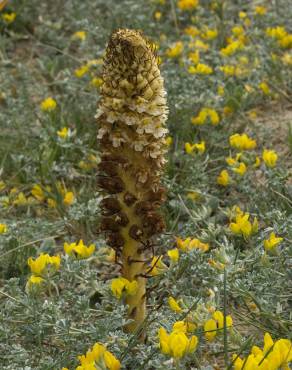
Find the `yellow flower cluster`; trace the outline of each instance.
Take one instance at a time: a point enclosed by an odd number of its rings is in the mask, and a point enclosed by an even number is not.
[[[248,357],[243,359],[236,355],[233,355],[233,369],[236,370],[277,370],[282,369],[289,370],[289,364],[292,360],[292,344],[290,340],[286,339],[280,339],[274,342],[270,334],[266,333],[264,336],[264,345],[263,350],[257,346],[253,346],[250,353]]]
[[[55,256],[51,256],[47,254],[40,254],[35,260],[30,257],[27,262],[32,274],[28,279],[27,286],[28,290],[32,289],[35,286],[37,286],[44,282],[46,278],[54,274],[60,267],[61,259],[59,255]]]
[[[59,255],[55,256],[51,256],[48,254],[43,254],[43,253],[34,260],[31,256],[28,260],[28,266],[29,266],[32,273],[37,276],[44,276],[52,273],[58,270],[60,266],[61,260],[60,256]]]
[[[209,341],[213,341],[216,336],[218,332],[223,332],[224,326],[224,316],[222,312],[220,311],[215,311],[212,316],[212,318],[206,321],[204,325],[205,338]],[[231,315],[227,315],[226,318],[226,327],[229,328],[232,326],[233,322]]]
[[[66,127],[61,128],[63,129],[57,131],[58,138],[59,136],[61,139],[65,139],[70,136],[71,132],[70,128]]]
[[[238,207],[234,207],[235,215],[236,216],[231,218],[233,219],[235,218],[234,222],[230,222],[229,227],[232,233],[236,235],[241,235],[245,238],[248,238],[253,234],[258,232],[258,221],[256,216],[254,219],[252,224],[249,219],[250,215],[249,213],[245,213]]]
[[[163,353],[172,357],[177,360],[195,351],[197,347],[198,342],[198,338],[196,336],[192,336],[189,339],[186,334],[187,332],[187,325],[182,321],[177,321],[173,326],[171,333],[169,335],[164,328],[160,328],[158,333],[160,344],[160,348]]]
[[[177,246],[180,249],[184,252],[189,252],[192,250],[197,249],[201,251],[202,252],[207,252],[209,249],[209,245],[210,244],[201,242],[200,240],[196,238],[193,239],[189,237],[188,238],[184,240],[180,238],[176,238]]]
[[[205,141],[203,141],[199,143],[193,143],[195,144],[188,143],[190,142],[185,143],[185,150],[187,154],[191,154],[196,150],[201,154],[205,152]]]
[[[244,46],[243,42],[239,40],[235,40],[230,43],[224,48],[221,49],[220,52],[222,56],[227,57],[228,57],[234,54],[238,51],[243,49],[244,47]]]
[[[274,252],[279,243],[282,243],[280,242],[284,239],[281,237],[276,237],[275,233],[273,231],[269,236],[269,238],[265,240],[264,241],[264,247],[267,252]]]
[[[196,8],[199,4],[199,0],[178,0],[177,7],[178,5],[178,8],[184,11],[187,10],[192,10]]]
[[[14,21],[16,17],[16,13],[14,12],[10,12],[12,13],[6,13],[2,14],[2,19],[3,19],[5,23],[9,24],[13,22],[14,22]]]
[[[52,192],[52,188],[50,186],[42,187],[41,185],[35,184],[32,189],[31,192],[34,198],[41,202],[45,201],[46,197],[46,194],[50,194]],[[60,182],[59,181],[56,185],[57,189],[59,193],[62,197],[63,199],[63,203],[65,206],[69,206],[73,203],[75,199],[74,194],[73,192],[67,190],[64,185]],[[47,199],[47,203],[50,208],[54,208],[58,205],[57,204],[54,198],[48,197]]]
[[[224,65],[219,67],[219,70],[227,77],[235,76],[238,77],[242,76],[245,72],[240,66],[236,65]]]
[[[249,138],[247,134],[240,134],[236,133],[236,134],[230,136],[229,139],[230,146],[242,151],[246,150],[250,150],[255,149],[257,144],[256,141],[256,140]]]
[[[270,150],[264,149],[262,156],[263,160],[266,165],[266,166],[271,168],[275,167],[278,157],[277,153],[273,150]]]
[[[2,223],[0,223],[0,234],[3,234],[7,232],[7,225]]]
[[[166,56],[170,58],[175,58],[181,55],[184,47],[182,42],[180,41],[178,41],[169,48],[166,51]]]
[[[188,72],[191,74],[208,75],[213,73],[213,68],[203,63],[199,63],[195,66],[191,66],[188,68]]]
[[[267,8],[263,6],[258,5],[260,6],[255,6],[254,12],[256,13],[254,14],[260,15],[261,15],[261,16],[266,14],[267,12]]]
[[[149,274],[153,276],[155,276],[159,275],[164,272],[167,268],[167,266],[163,263],[162,258],[163,260],[163,255],[159,255],[161,256],[154,256],[151,261],[150,265]],[[176,257],[177,256],[174,256],[174,260]]]
[[[242,176],[246,173],[247,169],[246,163],[238,161],[241,159],[242,155],[242,153],[237,153],[235,158],[234,158],[230,156],[226,158],[226,161],[228,165],[232,167],[232,171],[235,173],[240,174],[238,175]]]
[[[206,40],[211,40],[215,39],[218,35],[218,33],[217,29],[211,29],[207,27],[204,27],[201,33],[200,34],[201,37]]]
[[[179,304],[174,298],[170,296],[168,299],[168,303],[171,310],[177,313],[179,313],[183,310],[182,309]]]
[[[263,92],[264,95],[270,95],[271,92],[269,87],[267,83],[263,81],[264,82],[262,82],[258,85],[259,89]]]
[[[230,184],[230,178],[229,174],[227,170],[222,170],[218,176],[217,179],[217,184],[225,187],[226,186]]]
[[[111,352],[107,351],[105,346],[100,343],[96,343],[91,350],[87,351],[86,355],[82,355],[78,357],[80,364],[75,370],[119,370],[121,366],[120,362]],[[66,367],[65,370],[69,370]]]
[[[170,259],[173,263],[177,263],[179,259],[179,250],[176,248],[170,250],[169,249],[167,253]]]
[[[79,40],[83,41],[85,40],[87,35],[86,31],[76,31],[72,36],[71,38],[74,40]]]
[[[89,257],[93,254],[95,250],[95,246],[94,244],[90,244],[89,246],[84,245],[83,240],[80,240],[78,244],[74,243],[70,243],[70,244],[65,242],[64,245],[64,249],[65,253],[71,256],[73,255],[77,257],[79,259],[84,259]]]
[[[47,111],[50,112],[55,110],[57,106],[57,104],[55,100],[51,97],[49,97],[47,98],[41,102],[41,108],[43,111]]]
[[[215,110],[210,108],[205,107],[201,109],[199,113],[196,117],[192,117],[191,122],[195,125],[202,125],[208,121],[209,119],[212,125],[217,125],[220,121],[219,115],[218,114]]]
[[[277,40],[279,46],[283,48],[288,48],[292,47],[292,34],[290,34],[286,31],[285,27],[281,26],[276,26],[278,27],[270,28],[270,27],[266,29],[266,34],[270,37]]]
[[[90,86],[92,87],[99,88],[103,83],[103,82],[102,78],[98,77],[95,72],[91,69],[97,66],[102,64],[102,60],[100,59],[94,59],[88,61],[84,64],[74,70],[74,74],[76,78],[81,78],[87,74],[89,73],[91,77]]]
[[[34,198],[32,197],[28,197],[21,191],[16,187],[14,187],[10,190],[9,195],[9,196],[2,197],[1,201],[1,205],[4,207],[8,207],[9,205],[18,206],[23,207],[21,206],[26,206],[30,205],[34,203]]]
[[[111,283],[111,290],[115,297],[119,299],[121,299],[123,295],[134,295],[136,292],[138,288],[138,284],[136,280],[134,280],[131,282],[125,278],[119,277],[120,278],[113,279]]]

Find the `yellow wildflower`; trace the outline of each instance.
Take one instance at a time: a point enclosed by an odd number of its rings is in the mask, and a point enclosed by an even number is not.
[[[234,172],[240,175],[241,176],[242,176],[246,173],[247,169],[247,167],[244,162],[240,162],[238,166],[233,168],[232,167],[233,172]]]
[[[239,50],[243,49],[244,46],[242,42],[238,40],[232,42],[224,48],[221,49],[220,52],[223,56],[227,57],[232,55]]]
[[[120,361],[110,352],[109,351],[105,351],[104,356],[104,362],[108,370],[119,370],[121,366]]]
[[[217,29],[210,29],[207,27],[205,27],[201,33],[201,37],[204,39],[208,40],[212,40],[216,38],[218,36],[218,32]]]
[[[231,146],[239,150],[251,150],[255,148],[256,146],[257,145],[255,140],[248,137],[248,135],[244,133],[245,134],[240,134],[236,133],[236,134],[230,136],[229,138],[229,142]]]
[[[5,23],[9,24],[13,22],[14,22],[14,21],[16,17],[16,13],[14,12],[10,12],[12,13],[6,13],[2,14],[2,19],[3,19]]]
[[[211,341],[216,337],[217,325],[216,321],[212,319],[210,319],[205,322],[204,327],[205,336],[208,341]]]
[[[116,370],[120,370],[121,365],[119,360],[110,352],[106,350],[105,346],[99,343],[95,343],[92,349],[87,351],[85,355],[78,356],[81,366],[77,366],[76,370],[92,370],[99,369]]]
[[[282,237],[276,237],[275,233],[273,231],[269,236],[269,238],[265,240],[264,241],[264,247],[266,251],[274,251],[277,246],[283,239]]]
[[[84,76],[89,70],[89,66],[90,65],[86,64],[79,67],[80,68],[75,69],[74,73],[77,78],[80,78]]]
[[[271,168],[275,167],[278,157],[277,153],[273,150],[264,149],[262,156],[263,160],[266,165],[266,166]]]
[[[219,96],[223,96],[225,92],[224,87],[225,86],[218,86],[217,91],[217,92]]]
[[[199,200],[201,198],[201,194],[200,193],[195,191],[190,191],[192,192],[187,193],[187,198],[193,201]]]
[[[292,54],[286,53],[282,56],[281,60],[284,64],[288,65],[292,65]]]
[[[205,252],[209,250],[209,245],[210,244],[201,242],[200,240],[196,238],[192,239],[190,237],[184,240],[180,238],[176,238],[176,240],[178,248],[185,252],[188,252],[192,250],[193,249],[198,249],[203,252]]]
[[[189,47],[192,48],[198,49],[202,51],[207,51],[209,48],[209,44],[202,41],[203,40],[197,39],[193,42],[189,43]]]
[[[41,253],[34,261],[31,256],[28,260],[28,266],[29,266],[32,273],[37,276],[40,276],[48,272],[48,268],[49,266],[50,270],[55,271],[59,269],[61,261],[60,256],[49,256],[51,255]]]
[[[63,199],[63,203],[67,206],[68,206],[72,205],[75,199],[73,192],[70,192],[66,191]]]
[[[32,189],[31,192],[32,195],[40,202],[44,201],[45,197],[44,192],[40,185],[36,184],[35,184]]]
[[[283,39],[278,40],[278,43],[280,47],[287,49],[287,48],[291,48],[292,46],[292,34],[287,34],[287,35],[282,38]]]
[[[227,170],[222,170],[217,178],[217,184],[221,185],[222,186],[227,186],[230,182],[230,178]]]
[[[138,288],[138,284],[136,280],[134,280],[131,282],[125,278],[119,277],[120,278],[113,279],[111,283],[111,290],[114,295],[119,299],[121,298],[123,294],[130,295],[134,295],[136,292]]]
[[[234,26],[231,31],[234,36],[238,37],[243,35],[244,33],[244,28],[241,26]]]
[[[288,33],[287,32],[284,26],[278,26],[273,28],[268,27],[266,30],[266,33],[269,37],[280,40],[287,36]]]
[[[173,263],[177,263],[179,259],[179,250],[176,248],[169,250],[167,253],[170,259]]]
[[[48,112],[55,110],[57,105],[56,101],[51,97],[49,97],[47,98],[41,102],[41,109],[44,111],[50,111]]]
[[[103,84],[103,80],[99,77],[95,77],[91,79],[90,84],[92,86],[98,88]]]
[[[80,39],[79,40],[83,41],[85,40],[87,35],[86,31],[77,31],[72,35],[72,39],[76,40]]]
[[[177,7],[178,5],[178,8],[184,11],[185,10],[192,10],[196,8],[199,4],[199,0],[178,0]]]
[[[62,139],[66,139],[69,135],[70,133],[70,129],[66,128],[68,127],[63,127],[62,129],[57,131],[57,135]]]
[[[213,314],[211,319],[207,320],[205,324],[204,325],[205,336],[208,341],[212,341],[215,337],[217,333],[217,330],[222,332],[224,328],[224,316],[222,312],[217,310]],[[230,328],[233,324],[232,316],[228,315],[226,317],[226,328]]]
[[[223,263],[216,261],[213,259],[209,259],[208,262],[209,265],[215,268],[220,271],[224,270],[225,266]]]
[[[237,166],[238,164],[238,162],[242,155],[242,153],[237,153],[235,158],[231,157],[230,156],[225,158],[226,163],[230,166]]]
[[[207,252],[209,249],[209,245],[208,243],[204,243],[199,240],[200,239],[195,238],[191,240],[188,245],[188,250],[197,249],[198,249],[203,252]]]
[[[191,66],[188,68],[188,72],[191,74],[197,74],[208,75],[213,73],[213,68],[207,65],[202,63],[199,63],[195,66]]]
[[[44,283],[44,279],[43,278],[39,276],[31,275],[29,279],[28,280],[28,284],[29,286],[34,285],[40,285],[43,281]]]
[[[71,255],[75,254],[77,257],[82,259],[90,257],[94,252],[95,250],[95,246],[94,244],[90,244],[89,246],[84,245],[83,240],[80,240],[78,244],[74,243],[71,243],[69,244],[65,242],[64,245],[64,250],[66,254]]]
[[[168,300],[169,308],[170,306],[171,310],[177,313],[179,313],[183,310],[182,309],[179,305],[178,303],[173,297],[169,297]]]
[[[265,15],[267,12],[267,8],[263,6],[256,6],[254,10],[257,15]]]
[[[169,335],[164,328],[160,328],[158,333],[160,344],[160,346],[162,353],[166,354],[176,359],[179,359],[195,351],[197,346],[198,340],[196,336],[192,336],[189,340],[184,332],[178,330],[174,330]]]
[[[191,122],[196,125],[200,125],[204,124],[207,120],[209,118],[211,123],[214,125],[216,125],[219,123],[220,119],[218,114],[214,109],[206,108],[202,108],[199,113],[196,117],[192,117]]]
[[[190,36],[194,37],[200,34],[200,31],[198,30],[199,29],[193,26],[190,26],[184,29],[184,33]]]
[[[15,199],[14,199],[12,203],[14,204],[12,205],[20,206],[24,206],[28,204],[29,203],[27,198],[23,192],[19,192],[19,193]]]
[[[0,234],[3,234],[7,232],[7,228],[8,229],[6,224],[0,223]]]
[[[175,58],[181,55],[184,47],[182,42],[180,41],[179,41],[174,44],[168,49],[166,51],[166,55],[170,58]]]
[[[246,18],[247,17],[247,13],[243,11],[240,11],[238,14],[239,18],[242,19]]]
[[[258,168],[260,166],[261,162],[260,158],[257,156],[256,157],[255,161],[253,165],[254,168]]]
[[[237,212],[236,216],[235,217],[235,222],[231,222],[229,226],[229,227],[232,232],[233,233],[237,235],[242,235],[246,238],[248,238],[252,233],[257,231],[257,221],[258,220],[254,221],[254,227],[249,220],[249,213],[244,213],[240,210],[242,212]]]
[[[161,255],[159,256],[154,256],[151,262],[150,272],[149,270],[150,275],[155,276],[156,276],[164,272],[167,268],[167,267],[163,262],[162,260],[163,256]]]
[[[261,82],[258,86],[262,91],[264,94],[265,95],[269,95],[270,93],[270,89],[267,83],[265,82]]]
[[[200,58],[200,54],[198,50],[195,50],[197,51],[191,53],[188,55],[188,59],[193,63],[195,64],[199,63]]]
[[[185,143],[185,149],[188,154],[192,154],[196,149],[201,154],[205,152],[205,143],[203,140],[202,142],[193,144],[187,143],[189,142]]]
[[[240,76],[242,73],[242,71],[240,67],[232,65],[224,65],[219,67],[219,70],[223,72],[225,76],[229,77],[230,76]]]
[[[167,136],[165,140],[166,140],[166,144],[168,147],[172,145],[173,141],[173,138],[171,136]]]
[[[159,21],[161,19],[162,15],[163,14],[159,11],[156,11],[154,14],[154,16],[155,20]]]
[[[292,359],[292,344],[290,340],[286,339],[279,339],[275,343],[269,333],[265,333],[264,338],[264,346],[263,350],[257,346],[253,346],[250,353],[247,358],[243,359],[236,355],[233,355],[233,365],[235,370],[242,370],[267,369],[272,370],[285,369],[289,370],[289,364]]]
[[[48,198],[47,201],[48,207],[51,208],[56,208],[57,204],[57,203],[54,199],[50,198]]]

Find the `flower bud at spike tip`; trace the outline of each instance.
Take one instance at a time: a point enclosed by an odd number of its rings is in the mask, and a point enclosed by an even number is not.
[[[108,195],[101,204],[103,217],[102,222],[102,231],[106,232],[108,244],[115,249],[118,262],[122,265],[122,277],[131,282],[136,281],[138,285],[136,293],[132,295],[126,295],[125,299],[128,306],[128,315],[132,322],[126,327],[126,331],[131,332],[138,330],[141,326],[145,317],[146,278],[153,251],[151,249],[151,240],[154,235],[162,232],[165,226],[162,216],[158,213],[158,209],[165,198],[165,191],[159,182],[165,162],[165,154],[167,150],[166,138],[168,132],[165,126],[168,112],[166,101],[166,95],[153,46],[140,32],[133,30],[121,29],[113,33],[108,44],[104,61],[103,82],[101,89],[101,98],[97,114],[99,130],[98,135],[102,159],[99,170],[98,184]]]

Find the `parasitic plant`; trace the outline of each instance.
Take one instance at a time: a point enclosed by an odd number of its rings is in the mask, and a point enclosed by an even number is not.
[[[157,211],[165,197],[165,191],[160,182],[161,173],[165,162],[166,142],[165,137],[167,133],[165,126],[168,111],[166,103],[166,95],[153,46],[143,36],[138,30],[120,29],[113,33],[108,44],[104,61],[103,82],[101,89],[101,98],[97,114],[99,128],[98,135],[101,153],[101,161],[99,168],[98,184],[107,195],[101,202],[102,213],[101,230],[106,233],[108,244],[116,251],[116,260],[121,266],[121,276],[131,282],[137,281],[137,288],[134,294],[126,295],[125,301],[128,306],[128,315],[132,322],[126,326],[126,331],[133,332],[140,328],[145,318],[146,304],[146,281],[152,249],[152,239],[154,235],[163,232],[165,224],[162,217]]]

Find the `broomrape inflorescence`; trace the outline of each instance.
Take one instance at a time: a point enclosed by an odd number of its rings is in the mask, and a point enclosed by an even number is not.
[[[160,184],[160,177],[165,161],[164,155],[167,149],[166,140],[167,130],[164,126],[167,116],[166,95],[157,62],[157,58],[149,41],[144,38],[140,32],[126,29],[120,29],[112,34],[107,48],[104,62],[103,79],[104,83],[101,88],[101,99],[96,117],[99,125],[98,137],[102,154],[98,181],[99,185],[109,196],[105,197],[101,203],[103,215],[101,226],[101,230],[107,233],[107,243],[115,249],[117,262],[122,265],[122,277],[130,283],[136,280],[138,288],[129,295],[126,288],[130,284],[125,284],[125,301],[128,306],[128,315],[134,321],[127,326],[127,331],[133,331],[140,327],[145,317],[146,279],[149,269],[149,253],[152,249],[151,238],[164,229],[164,223],[161,216],[157,211],[164,199],[165,190]]]

